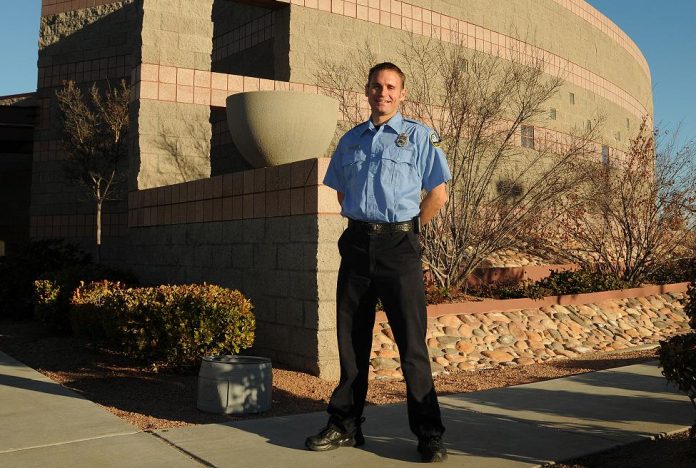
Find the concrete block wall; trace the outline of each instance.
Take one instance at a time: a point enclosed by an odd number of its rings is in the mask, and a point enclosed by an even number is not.
[[[145,283],[209,282],[240,290],[252,300],[257,318],[257,336],[253,352],[270,357],[277,363],[331,379],[338,378],[338,359],[335,338],[335,286],[339,261],[336,242],[345,224],[340,215],[334,191],[321,184],[329,159],[320,158],[274,167],[251,170],[184,183],[132,192],[129,197],[129,246],[121,252],[121,262],[134,270]]]
[[[131,190],[148,188],[202,178],[210,176],[210,144],[212,136],[212,128],[210,122],[210,101],[194,99],[195,85],[210,87],[213,26],[212,19],[213,0],[198,0],[194,2],[179,0],[142,0],[140,35],[139,63],[148,65],[139,66],[134,73],[135,81],[151,81],[160,83],[162,100],[143,100],[138,98],[149,96],[138,89],[131,111],[135,131],[131,132],[131,161],[129,186]],[[191,89],[192,100],[187,103],[175,102],[177,81]],[[191,71],[177,77],[176,66]]]
[[[277,20],[281,17],[276,10],[226,1],[216,1],[213,7],[214,36],[213,41],[212,66],[213,71],[234,74],[254,76],[272,79],[276,79],[274,50],[275,44],[274,38]]]

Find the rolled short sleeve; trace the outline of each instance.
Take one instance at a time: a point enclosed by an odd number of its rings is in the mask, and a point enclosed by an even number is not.
[[[341,167],[341,144],[339,143],[331,158],[327,171],[323,180],[323,184],[339,192],[345,193],[345,185],[344,176]]]
[[[444,152],[431,141],[431,135],[436,135],[432,130],[428,130],[419,145],[421,151],[419,163],[419,168],[422,175],[422,188],[428,192],[439,185],[450,180],[452,178]]]

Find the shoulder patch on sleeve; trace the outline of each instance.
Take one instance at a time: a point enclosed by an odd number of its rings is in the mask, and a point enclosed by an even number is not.
[[[430,134],[429,139],[431,143],[434,147],[439,148],[441,143],[441,139],[437,132],[433,130]]]

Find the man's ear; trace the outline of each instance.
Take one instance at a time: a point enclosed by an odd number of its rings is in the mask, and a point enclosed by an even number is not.
[[[407,90],[408,89],[404,88],[401,90],[400,97],[400,102],[403,102],[406,98],[407,94]]]
[[[369,89],[369,84],[368,82],[365,86],[365,96],[368,97],[369,95],[368,91]]]

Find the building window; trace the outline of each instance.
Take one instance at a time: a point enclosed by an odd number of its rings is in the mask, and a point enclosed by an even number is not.
[[[602,148],[602,164],[605,166],[609,165],[609,148],[607,145],[603,145]]]
[[[621,133],[620,131],[616,131],[614,136],[617,141],[621,141]]]
[[[534,126],[524,126],[524,124],[521,128],[521,143],[522,147],[534,149]]]
[[[586,119],[586,130],[592,130],[592,121],[588,119],[587,121]]]
[[[571,92],[570,94],[569,92],[569,100],[571,105],[574,105],[575,103],[575,94]]]
[[[552,120],[556,120],[557,116],[556,115],[556,110],[555,108],[551,108],[550,110],[549,108],[549,119]]]
[[[629,130],[630,130],[630,120],[628,117],[626,120],[626,129]]]

